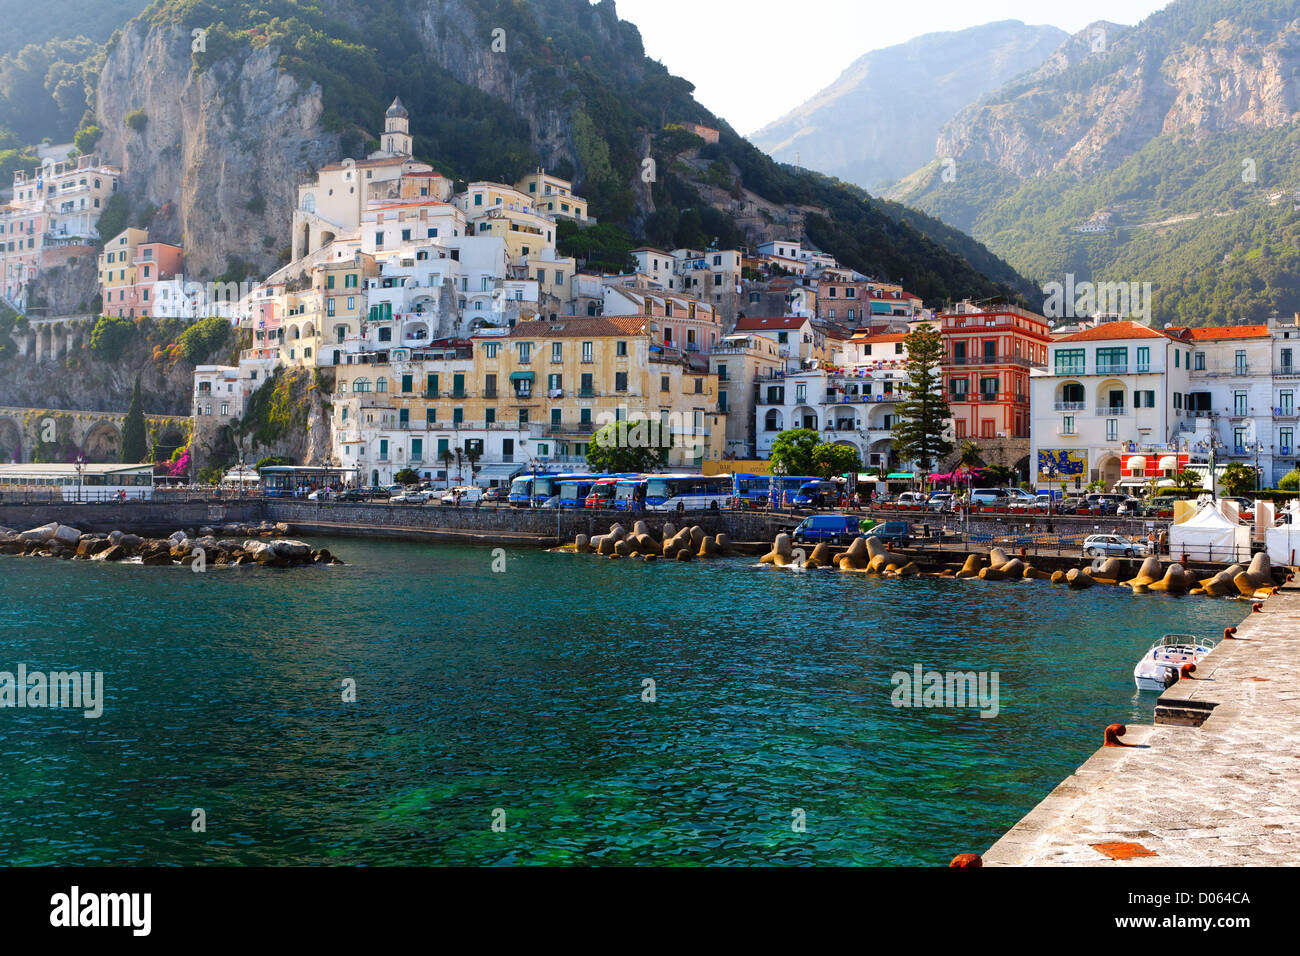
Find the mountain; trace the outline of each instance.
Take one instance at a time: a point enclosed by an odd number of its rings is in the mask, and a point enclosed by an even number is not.
[[[1270,313],[1300,311],[1300,16],[1294,0],[1178,0],[1133,27],[1099,22],[1073,37],[1039,67],[962,110],[940,132],[935,159],[899,183],[888,195],[969,233],[1040,283],[1063,282],[1069,272],[1079,281],[1152,283],[1152,318],[1181,325],[1263,319]]]
[[[94,113],[80,124],[80,140],[123,165],[125,219],[161,239],[184,242],[189,269],[206,278],[264,273],[284,262],[296,185],[324,164],[374,149],[384,109],[396,94],[410,109],[416,156],[456,178],[512,181],[538,164],[573,180],[601,222],[574,242],[623,249],[642,241],[673,247],[749,243],[785,236],[805,239],[867,274],[901,279],[930,303],[966,296],[1018,298],[1034,294],[1034,286],[968,238],[930,217],[901,218],[891,207],[828,177],[776,164],[693,100],[692,85],[646,57],[636,26],[619,20],[611,0],[312,0],[157,0],[87,62]],[[710,144],[676,126],[688,121],[719,129],[719,142]],[[205,30],[203,50],[192,50],[195,29]]]
[[[804,166],[870,188],[896,180],[932,159],[939,128],[962,108],[1017,75],[1038,67],[1069,35],[1053,26],[1032,26],[1010,19],[959,31],[930,33],[902,44],[869,52],[852,63],[832,84],[794,110],[749,136],[750,141],[779,161]]]
[[[149,5],[150,0],[40,0],[39,4],[28,0],[0,0],[0,20],[7,28],[0,38],[0,56],[15,54],[25,45],[43,45],[52,40],[65,40],[80,36],[102,43],[118,28]]]

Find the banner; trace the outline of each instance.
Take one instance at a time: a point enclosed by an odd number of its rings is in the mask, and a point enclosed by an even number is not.
[[[1087,450],[1067,449],[1039,449],[1037,467],[1038,482],[1050,482],[1071,481],[1075,478],[1087,479]]]

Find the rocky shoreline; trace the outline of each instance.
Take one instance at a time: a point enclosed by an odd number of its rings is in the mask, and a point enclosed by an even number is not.
[[[291,530],[288,525],[263,522],[253,526],[233,524],[189,530],[178,530],[166,538],[147,537],[119,530],[108,533],[85,533],[74,527],[53,522],[23,532],[0,527],[0,555],[52,557],[67,560],[85,560],[138,563],[145,566],[245,566],[289,567],[311,565],[341,565],[345,563],[325,549],[314,549],[305,542],[285,537]]]

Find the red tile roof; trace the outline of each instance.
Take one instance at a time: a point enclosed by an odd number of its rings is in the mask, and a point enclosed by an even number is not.
[[[1266,325],[1242,325],[1238,326],[1200,327],[1177,327],[1167,330],[1173,333],[1180,333],[1194,340],[1208,340],[1261,337],[1269,337],[1270,333]]]
[[[1056,342],[1072,342],[1148,338],[1175,338],[1175,336],[1166,334],[1141,324],[1130,321],[1108,321],[1088,329],[1058,338]]]

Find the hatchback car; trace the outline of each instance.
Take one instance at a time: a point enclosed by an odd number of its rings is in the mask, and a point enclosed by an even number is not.
[[[1085,539],[1083,547],[1083,554],[1087,557],[1110,556],[1133,557],[1146,552],[1146,545],[1137,543],[1120,535],[1108,534],[1090,535]]]

